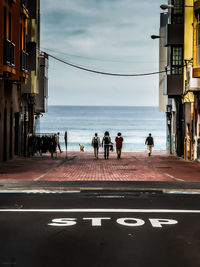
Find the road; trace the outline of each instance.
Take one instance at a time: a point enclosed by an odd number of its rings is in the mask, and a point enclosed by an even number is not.
[[[69,266],[78,267],[112,267],[116,266],[137,267],[149,266],[156,267],[182,266],[187,267],[199,267],[200,259],[200,194],[163,193],[160,189],[156,192],[146,191],[81,191],[73,191],[40,193],[32,193],[0,192],[0,266],[41,267]]]

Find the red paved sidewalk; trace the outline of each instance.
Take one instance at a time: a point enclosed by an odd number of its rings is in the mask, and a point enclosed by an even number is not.
[[[6,162],[0,162],[0,180],[17,180],[42,181],[46,180],[53,181],[71,181],[75,180],[79,181],[83,180],[96,181],[163,181],[200,181],[200,163],[194,162],[189,162],[179,158],[165,154],[158,154],[154,153],[152,157],[147,157],[147,154],[143,153],[123,153],[122,159],[116,159],[116,154],[112,152],[109,160],[104,160],[102,153],[99,160],[94,159],[93,153],[69,152],[67,161],[63,152],[57,159],[51,159],[49,155],[42,158],[19,158]]]

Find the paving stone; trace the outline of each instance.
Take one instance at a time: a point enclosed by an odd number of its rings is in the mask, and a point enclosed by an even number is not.
[[[173,181],[200,181],[200,163],[196,162],[189,162],[171,155],[155,153],[149,158],[146,153],[123,153],[121,159],[117,159],[115,152],[111,153],[110,157],[107,161],[103,157],[103,153],[100,153],[100,156],[98,160],[94,159],[93,153],[86,152],[82,153],[78,152],[68,152],[68,159],[65,159],[65,153],[59,154],[57,159],[51,159],[50,155],[46,155],[42,157],[24,158],[16,158],[10,161],[0,163],[0,180],[10,180],[51,181],[82,181],[86,180],[97,181]]]

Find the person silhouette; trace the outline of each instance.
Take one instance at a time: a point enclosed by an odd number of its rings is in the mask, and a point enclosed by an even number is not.
[[[104,134],[104,136],[102,140],[102,147],[104,147],[104,158],[107,159],[109,158],[109,150],[111,142],[111,137],[110,139],[109,133],[107,130]]]
[[[150,135],[146,138],[145,145],[147,145],[148,156],[150,157],[152,153],[152,147],[154,147],[154,141],[152,135],[151,137],[151,133],[148,134]]]

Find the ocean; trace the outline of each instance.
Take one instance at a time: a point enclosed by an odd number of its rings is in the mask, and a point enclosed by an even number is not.
[[[158,107],[130,107],[98,106],[48,106],[48,112],[40,118],[40,123],[36,130],[39,133],[55,133],[60,132],[60,144],[63,151],[65,150],[64,137],[65,130],[68,134],[68,151],[79,151],[79,144],[83,144],[85,148],[85,151],[92,151],[91,142],[95,132],[97,132],[101,140],[105,131],[109,131],[113,143],[118,132],[121,132],[124,139],[123,147],[123,151],[130,152],[144,152],[146,148],[144,144],[145,140],[149,133],[152,133],[155,145],[153,150],[159,152],[166,152],[166,127],[165,114],[158,111]]]

